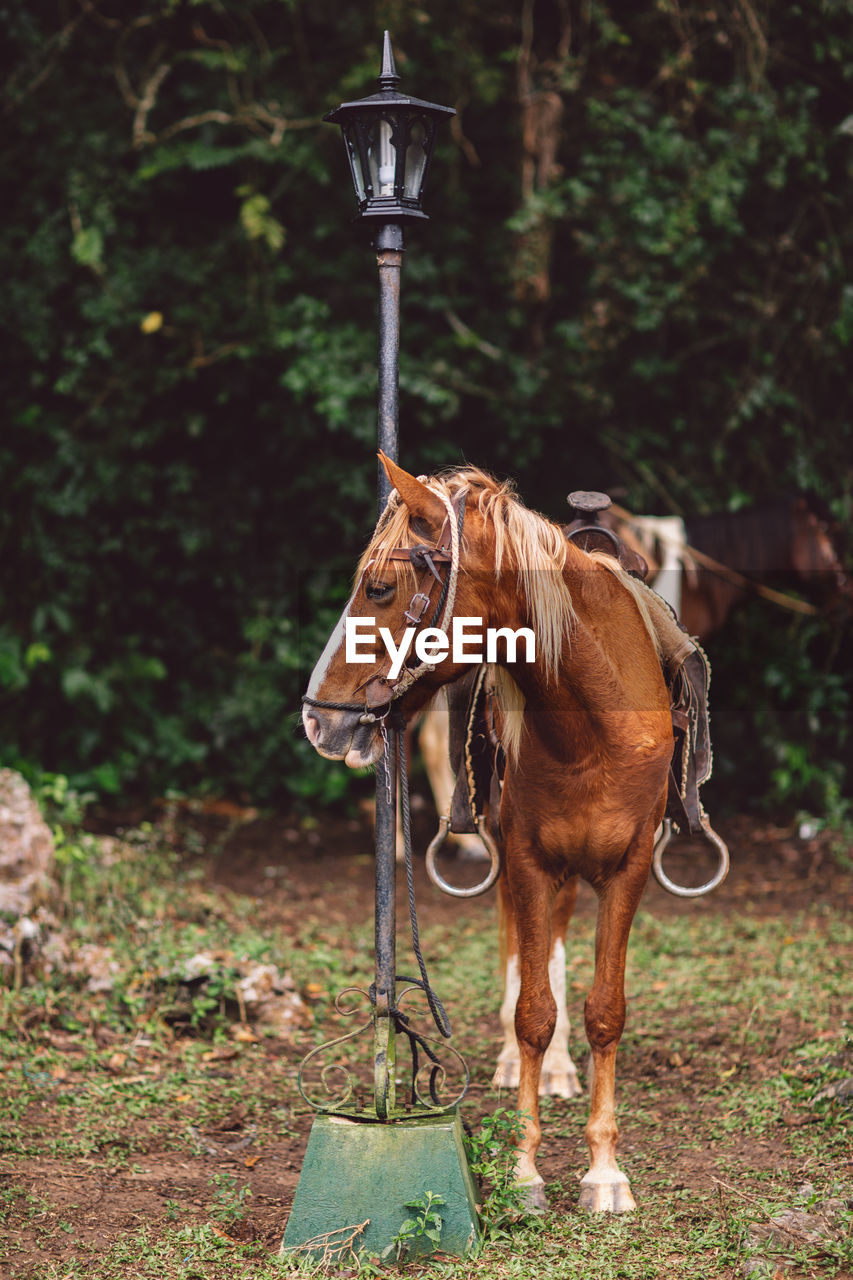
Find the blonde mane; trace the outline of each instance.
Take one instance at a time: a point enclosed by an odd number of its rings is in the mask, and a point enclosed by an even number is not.
[[[496,577],[511,572],[516,574],[530,612],[530,624],[536,634],[537,652],[549,681],[556,681],[564,641],[571,631],[575,616],[570,593],[562,573],[569,554],[569,546],[560,528],[523,504],[510,481],[500,482],[478,468],[468,467],[460,470],[428,478],[423,482],[433,491],[454,499],[464,490],[468,501],[475,503],[485,521],[492,523],[495,540],[494,570]],[[418,545],[423,540],[411,528],[409,510],[394,491],[378,523],[373,536],[357,567],[356,581],[370,568],[371,576],[381,577],[386,570],[391,549]]]

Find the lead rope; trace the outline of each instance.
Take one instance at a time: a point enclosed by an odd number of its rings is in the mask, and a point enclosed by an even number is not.
[[[406,751],[403,732],[398,732],[398,780],[404,841],[406,875],[413,949],[422,980],[401,976],[400,981],[413,982],[424,991],[437,1029],[444,1038],[451,1038],[451,1028],[444,1006],[431,987],[420,946],[413,873],[410,808]]]
[[[398,779],[404,840],[406,873],[413,949],[421,975],[421,979],[399,974],[395,975],[397,982],[410,984],[424,992],[437,1029],[444,1038],[451,1038],[451,1027],[443,1005],[431,987],[420,947],[413,876],[410,810],[406,753],[403,732],[401,727],[398,731]],[[419,1051],[423,1052],[432,1064],[429,1081],[429,1093],[435,1107],[442,1106],[437,1090],[443,1069],[437,1056],[426,1039],[411,1027],[409,1017],[396,1004],[389,1009],[396,1031],[408,1036],[412,1060],[412,1079],[411,1106],[417,1104],[417,1079],[420,1069]],[[390,779],[390,756],[383,716],[382,725],[385,751],[384,756],[386,778]],[[375,981],[369,990],[370,1001],[376,1005]]]

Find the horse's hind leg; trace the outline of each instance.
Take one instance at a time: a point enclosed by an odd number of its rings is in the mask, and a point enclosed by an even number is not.
[[[559,891],[552,910],[551,947],[549,962],[549,978],[552,994],[557,1004],[557,1021],[552,1039],[543,1059],[539,1090],[540,1096],[573,1098],[582,1092],[576,1068],[569,1051],[570,1026],[566,998],[566,961],[565,936],[576,902],[578,887],[577,877],[572,877]]]
[[[626,1212],[636,1207],[626,1175],[619,1168],[616,1161],[617,1127],[615,1117],[615,1065],[617,1048],[625,1022],[624,972],[629,934],[635,911],[647,880],[652,851],[653,827],[648,825],[640,837],[633,843],[616,874],[599,891],[599,911],[596,940],[594,981],[585,1005],[585,1027],[592,1053],[593,1070],[590,1085],[590,1114],[586,1132],[591,1164],[581,1183],[580,1207],[593,1212],[607,1211]]]
[[[519,944],[519,992],[515,1012],[515,1028],[520,1054],[518,1109],[523,1118],[524,1132],[519,1144],[516,1165],[516,1180],[522,1189],[527,1207],[534,1212],[543,1212],[547,1207],[543,1180],[536,1167],[535,1161],[541,1138],[539,1119],[539,1082],[543,1058],[552,1037],[557,1018],[557,1008],[549,986],[550,910],[553,888],[549,877],[533,866],[525,865],[517,852],[514,859],[508,849],[507,866]]]
[[[570,1027],[566,1003],[565,936],[577,895],[577,878],[572,878],[559,891],[552,910],[549,967],[550,988],[557,1005],[557,1019],[554,1034],[543,1059],[538,1095],[572,1099],[581,1092],[576,1068],[571,1058],[568,1047]],[[492,1083],[495,1088],[509,1090],[518,1088],[520,1072],[520,1052],[515,1030],[515,1014],[520,985],[520,974],[517,930],[511,897],[505,877],[499,883],[499,911],[501,964],[504,977],[504,994],[500,1012],[504,1038]]]

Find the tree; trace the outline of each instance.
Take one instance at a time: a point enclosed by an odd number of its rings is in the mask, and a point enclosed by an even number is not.
[[[346,775],[313,763],[293,728],[301,685],[373,520],[376,267],[353,215],[337,133],[319,123],[328,108],[372,89],[384,25],[390,26],[404,84],[459,111],[440,143],[428,199],[434,222],[412,234],[404,272],[401,388],[403,460],[414,471],[467,459],[514,477],[529,503],[560,517],[569,488],[619,486],[634,509],[705,511],[788,488],[816,489],[846,526],[851,512],[850,420],[844,358],[853,330],[849,260],[851,11],[835,0],[757,10],[746,0],[725,9],[663,3],[635,8],[570,0],[352,7],[292,0],[142,0],[133,16],[111,0],[5,7],[14,67],[5,87],[1,158],[9,232],[3,241],[6,429],[2,438],[0,682],[6,762],[63,771],[100,790],[211,786],[269,799],[342,791]],[[822,688],[823,759],[839,758],[849,680],[827,634],[803,627],[761,661],[765,673],[795,653],[792,694],[767,720],[764,789],[776,767],[773,741],[800,737],[806,689]],[[799,777],[785,786],[794,800],[820,795],[821,781]],[[726,656],[756,641],[748,623],[730,635]]]

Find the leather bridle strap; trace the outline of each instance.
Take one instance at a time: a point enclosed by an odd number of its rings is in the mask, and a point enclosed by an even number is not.
[[[445,541],[449,542],[450,554],[450,568],[437,606],[429,625],[436,626],[446,634],[453,615],[458,577],[466,499],[466,491],[462,491],[454,501],[442,491],[433,490],[446,507],[447,517],[440,533],[436,557],[448,555]],[[406,667],[390,689],[390,702],[397,700],[423,675],[435,670],[435,663],[423,661],[412,667]],[[394,548],[390,555],[399,559],[400,551],[408,555],[411,550],[419,551],[420,549]],[[386,678],[379,676],[376,680],[387,684]],[[404,616],[412,618],[408,611]]]
[[[388,559],[394,561],[409,560],[414,568],[422,567],[443,587],[439,599],[428,626],[435,626],[443,609],[440,629],[446,633],[453,614],[458,575],[466,497],[465,490],[453,501],[442,492],[433,490],[444,504],[447,514],[435,546],[395,547],[388,554]],[[302,704],[320,709],[361,712],[360,723],[368,724],[383,720],[390,713],[393,702],[402,696],[419,677],[435,669],[435,663],[421,662],[417,666],[405,669],[398,680],[389,685],[383,676],[372,677],[368,683],[376,681],[385,683],[389,690],[389,698],[375,704],[319,700],[303,694]],[[420,614],[415,617],[407,609],[403,616],[415,625],[420,623],[430,600],[429,593],[418,590],[410,601],[409,609],[413,608],[415,600],[422,598],[425,602]],[[435,564],[450,567],[447,576],[443,582]]]

